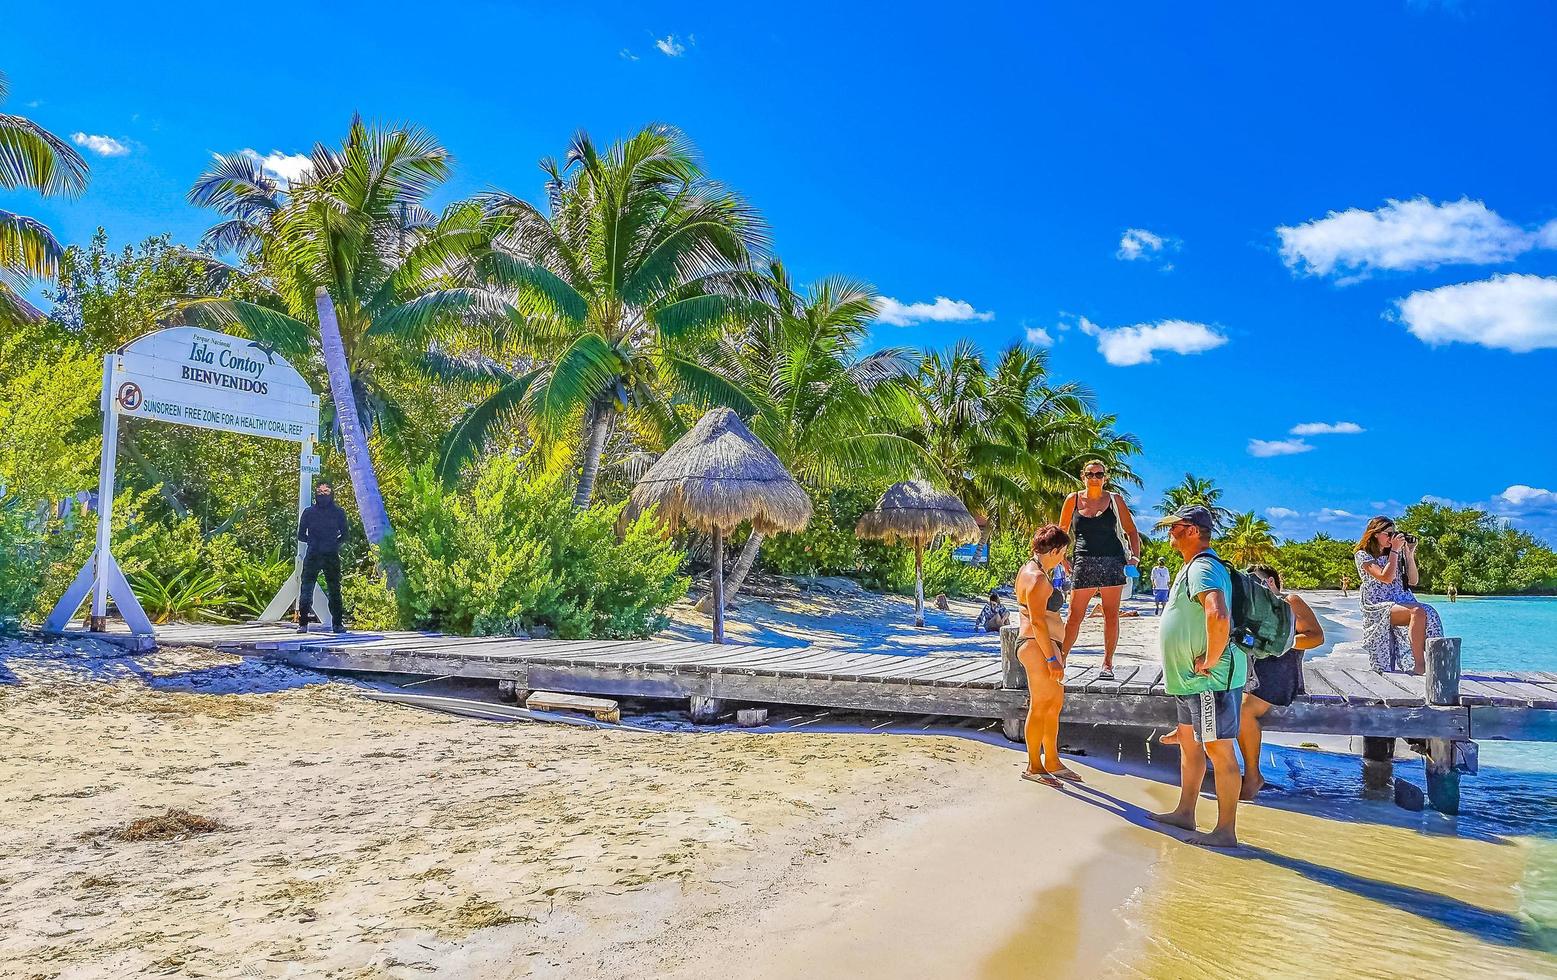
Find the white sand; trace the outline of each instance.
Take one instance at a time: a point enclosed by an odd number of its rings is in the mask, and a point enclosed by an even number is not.
[[[765,962],[783,963],[783,936],[801,933],[846,948],[865,922],[880,957],[909,962],[955,937],[958,960],[992,953],[1039,894],[1078,885],[1119,825],[1051,790],[1018,780],[1022,753],[965,739],[887,735],[648,733],[459,720],[362,700],[352,684],[201,651],[172,650],[142,657],[63,655],[61,651],[8,643],[0,660],[17,682],[0,685],[0,848],[0,975],[36,977],[209,976],[653,976],[711,956],[726,974],[757,962],[732,952],[722,929],[742,935],[740,949],[770,943]],[[170,806],[214,818],[230,829],[171,841],[117,841],[104,833]],[[1136,862],[1092,901],[1105,912],[1147,872]],[[1119,932],[1072,929],[1070,944],[1108,944]],[[845,932],[813,928],[819,911],[822,918]]]

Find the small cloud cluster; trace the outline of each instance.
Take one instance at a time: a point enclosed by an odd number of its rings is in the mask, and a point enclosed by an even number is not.
[[[676,35],[670,34],[664,38],[654,40],[655,47],[663,54],[668,57],[679,57],[684,54],[687,46],[677,40]]]
[[[265,173],[276,179],[284,186],[300,179],[312,169],[312,161],[309,156],[302,154],[287,154],[277,149],[263,155],[251,148],[245,148],[239,151],[240,155],[259,164]]]
[[[1148,230],[1139,228],[1130,228],[1123,231],[1115,257],[1123,261],[1156,261],[1164,271],[1169,271],[1173,268],[1172,264],[1163,261],[1164,253],[1177,251],[1180,244],[1178,240],[1161,236]]]
[[[1081,316],[1077,325],[1081,332],[1096,339],[1098,351],[1111,366],[1126,366],[1153,363],[1157,352],[1170,352],[1184,355],[1199,353],[1221,346],[1227,342],[1227,337],[1209,325],[1192,321],[1167,320],[1110,328],[1102,327]]]
[[[1557,492],[1542,488],[1537,488],[1522,484],[1516,484],[1509,487],[1493,498],[1489,509],[1501,516],[1512,517],[1547,516],[1557,516]]]
[[[1054,337],[1043,327],[1028,327],[1024,330],[1027,342],[1036,346],[1045,347],[1054,346]]]
[[[1278,521],[1287,521],[1299,518],[1303,515],[1300,512],[1289,508],[1278,506],[1264,508],[1264,513],[1268,518]]]
[[[1553,224],[1532,231],[1506,220],[1481,202],[1468,199],[1434,204],[1424,196],[1410,200],[1388,200],[1383,207],[1370,211],[1355,208],[1330,212],[1326,217],[1276,229],[1283,261],[1295,272],[1319,276],[1340,275],[1352,282],[1377,272],[1429,269],[1448,264],[1487,264],[1508,261],[1536,247],[1549,246],[1557,231]]]
[[[1432,346],[1463,342],[1520,353],[1557,347],[1557,278],[1523,274],[1501,274],[1485,280],[1416,291],[1396,302],[1395,318],[1413,335]]]
[[[1284,440],[1272,440],[1250,439],[1248,443],[1248,454],[1258,458],[1264,458],[1300,454],[1312,451],[1315,447],[1300,438]]]
[[[638,56],[634,54],[629,48],[622,48],[618,54],[619,58],[630,61],[636,61],[640,60]]]
[[[1332,422],[1307,422],[1294,425],[1288,433],[1295,438],[1280,440],[1249,439],[1247,450],[1249,455],[1260,458],[1300,454],[1312,451],[1315,447],[1306,441],[1305,437],[1318,435],[1359,434],[1365,431],[1359,424],[1348,421]]]
[[[1333,423],[1315,422],[1303,423],[1293,426],[1288,433],[1295,436],[1306,436],[1330,434],[1359,434],[1365,431],[1361,426],[1353,422],[1343,421]]]
[[[989,311],[979,311],[971,304],[962,300],[954,300],[944,296],[937,296],[933,302],[923,302],[903,303],[891,297],[878,297],[876,301],[877,316],[881,323],[894,326],[909,326],[925,322],[947,322],[990,321],[996,315]]]
[[[110,136],[90,134],[83,132],[77,132],[72,135],[72,141],[76,144],[95,154],[106,157],[116,157],[130,154],[130,148],[124,143]]]

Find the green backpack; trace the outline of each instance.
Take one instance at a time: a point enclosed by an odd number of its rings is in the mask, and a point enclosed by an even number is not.
[[[1236,569],[1218,556],[1203,554],[1197,557],[1213,558],[1226,568],[1231,580],[1230,641],[1254,661],[1279,656],[1291,650],[1295,635],[1295,622],[1291,606],[1254,576]]]

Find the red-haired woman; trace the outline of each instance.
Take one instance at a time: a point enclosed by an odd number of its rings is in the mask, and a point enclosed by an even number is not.
[[[1020,615],[1019,659],[1026,671],[1030,696],[1025,732],[1029,761],[1023,778],[1058,787],[1058,779],[1081,783],[1081,777],[1065,765],[1058,752],[1058,726],[1064,698],[1064,661],[1062,653],[1063,628],[1058,614],[1064,597],[1053,589],[1051,577],[1054,568],[1060,564],[1071,536],[1058,525],[1050,524],[1040,528],[1031,541],[1031,558],[1017,574],[1015,589]]]

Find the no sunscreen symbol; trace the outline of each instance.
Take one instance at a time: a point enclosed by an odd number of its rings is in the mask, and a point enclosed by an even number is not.
[[[143,400],[143,394],[138,385],[132,382],[124,382],[119,388],[116,396],[116,400],[122,410],[133,411],[139,407]]]

